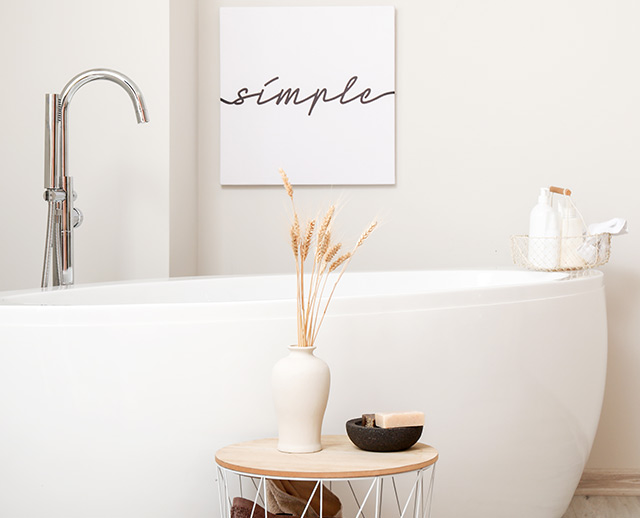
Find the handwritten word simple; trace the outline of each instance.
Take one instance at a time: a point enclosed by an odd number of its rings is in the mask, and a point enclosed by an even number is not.
[[[316,106],[320,102],[327,103],[337,101],[342,105],[348,104],[358,100],[362,104],[368,104],[376,101],[386,96],[395,95],[395,91],[388,91],[374,97],[371,97],[372,92],[371,88],[365,88],[359,93],[354,95],[350,92],[358,80],[358,76],[352,76],[347,82],[343,90],[336,95],[329,97],[327,88],[318,88],[315,92],[303,97],[300,92],[300,88],[282,88],[276,94],[274,91],[268,92],[269,86],[279,80],[278,75],[265,83],[259,92],[249,93],[249,88],[245,87],[238,90],[235,100],[231,101],[225,99],[221,97],[220,101],[229,105],[242,105],[246,101],[256,97],[256,104],[260,106],[270,103],[289,105],[291,103],[294,105],[301,105],[305,103],[310,103],[307,115],[311,116]]]

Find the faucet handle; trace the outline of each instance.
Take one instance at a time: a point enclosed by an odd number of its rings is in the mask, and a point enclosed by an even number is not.
[[[73,228],[78,228],[83,223],[84,217],[82,211],[77,208],[73,208],[72,220]]]
[[[66,195],[64,191],[60,190],[52,189],[46,189],[43,194],[43,199],[48,202],[54,202],[63,201],[66,199]]]

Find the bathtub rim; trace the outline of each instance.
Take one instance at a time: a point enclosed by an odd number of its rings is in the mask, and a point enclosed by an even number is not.
[[[23,302],[16,303],[8,299],[18,299],[24,296],[30,297],[42,295],[44,297],[57,294],[104,289],[115,289],[131,286],[147,286],[164,283],[190,283],[222,280],[245,279],[292,279],[295,273],[265,273],[263,274],[220,274],[196,276],[168,277],[86,283],[75,285],[0,291],[0,306],[35,305],[62,306],[73,306],[85,304],[72,304],[56,303],[52,304]],[[477,289],[502,289],[544,285],[569,284],[576,286],[580,283],[603,284],[604,275],[602,271],[594,269],[571,272],[535,272],[523,270],[501,269],[461,268],[457,269],[426,269],[357,271],[345,273],[344,279],[358,276],[405,275],[431,273],[435,274],[442,273],[484,274],[489,273],[515,275],[519,274],[549,276],[548,278],[533,282],[502,283],[472,287],[450,288],[443,290],[425,291],[425,293],[434,293],[444,291],[471,291]],[[359,295],[342,295],[337,293],[335,298],[344,298],[359,297]],[[147,303],[123,302],[117,305],[134,305]],[[162,302],[157,304],[181,304],[185,302]],[[376,296],[405,295],[406,294],[376,294]],[[195,303],[215,303],[210,301],[194,302]],[[222,301],[228,303],[233,301]]]
[[[11,298],[46,296],[56,290],[40,290],[36,289],[0,293],[0,327],[31,326],[154,324],[160,322],[168,323],[229,322],[270,319],[293,320],[295,316],[295,303],[293,290],[290,298],[253,301],[226,301],[170,302],[103,304],[48,304],[40,302],[16,303]],[[338,290],[329,308],[327,319],[355,314],[422,311],[516,303],[579,295],[604,289],[603,275],[601,271],[590,270],[579,276],[570,275],[534,283],[519,283],[407,294],[361,295],[340,295]],[[273,280],[280,277],[290,279],[293,275],[277,274],[273,275],[244,275],[183,277],[77,285],[70,288],[62,288],[67,292],[104,288],[108,289],[131,285],[141,286],[169,282],[205,282],[218,279],[269,277]],[[510,272],[514,270],[402,270],[394,272],[353,272],[352,276],[381,275],[398,272],[408,275],[421,272]]]

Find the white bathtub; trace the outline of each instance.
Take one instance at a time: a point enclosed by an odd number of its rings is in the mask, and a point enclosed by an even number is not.
[[[288,276],[216,277],[74,287],[66,290],[0,293],[0,517],[182,518],[218,516],[213,452],[225,444],[277,434],[270,390],[270,369],[295,341],[294,279]],[[433,504],[433,518],[559,518],[568,505],[589,454],[599,418],[605,379],[607,339],[603,276],[597,271],[570,278],[565,275],[503,271],[435,271],[351,274],[344,277],[318,339],[316,354],[331,367],[332,384],[323,433],[344,433],[344,421],[369,411],[418,409],[426,413],[426,428],[421,440],[440,450]]]

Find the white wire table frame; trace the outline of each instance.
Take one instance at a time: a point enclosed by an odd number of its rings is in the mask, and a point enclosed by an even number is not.
[[[265,439],[232,445],[221,449],[216,454],[220,518],[232,518],[232,504],[236,495],[251,502],[249,518],[266,517],[276,513],[269,509],[267,489],[268,483],[275,480],[308,482],[312,489],[302,512],[298,518],[309,518],[313,516],[328,518],[323,507],[325,491],[335,492],[344,508],[343,518],[428,518],[430,513],[438,454],[434,448],[420,443],[403,452],[381,453],[366,452],[358,449],[344,436],[322,436],[323,451],[311,454],[290,454],[278,452],[276,448],[277,439]],[[309,509],[316,497],[316,510]]]

